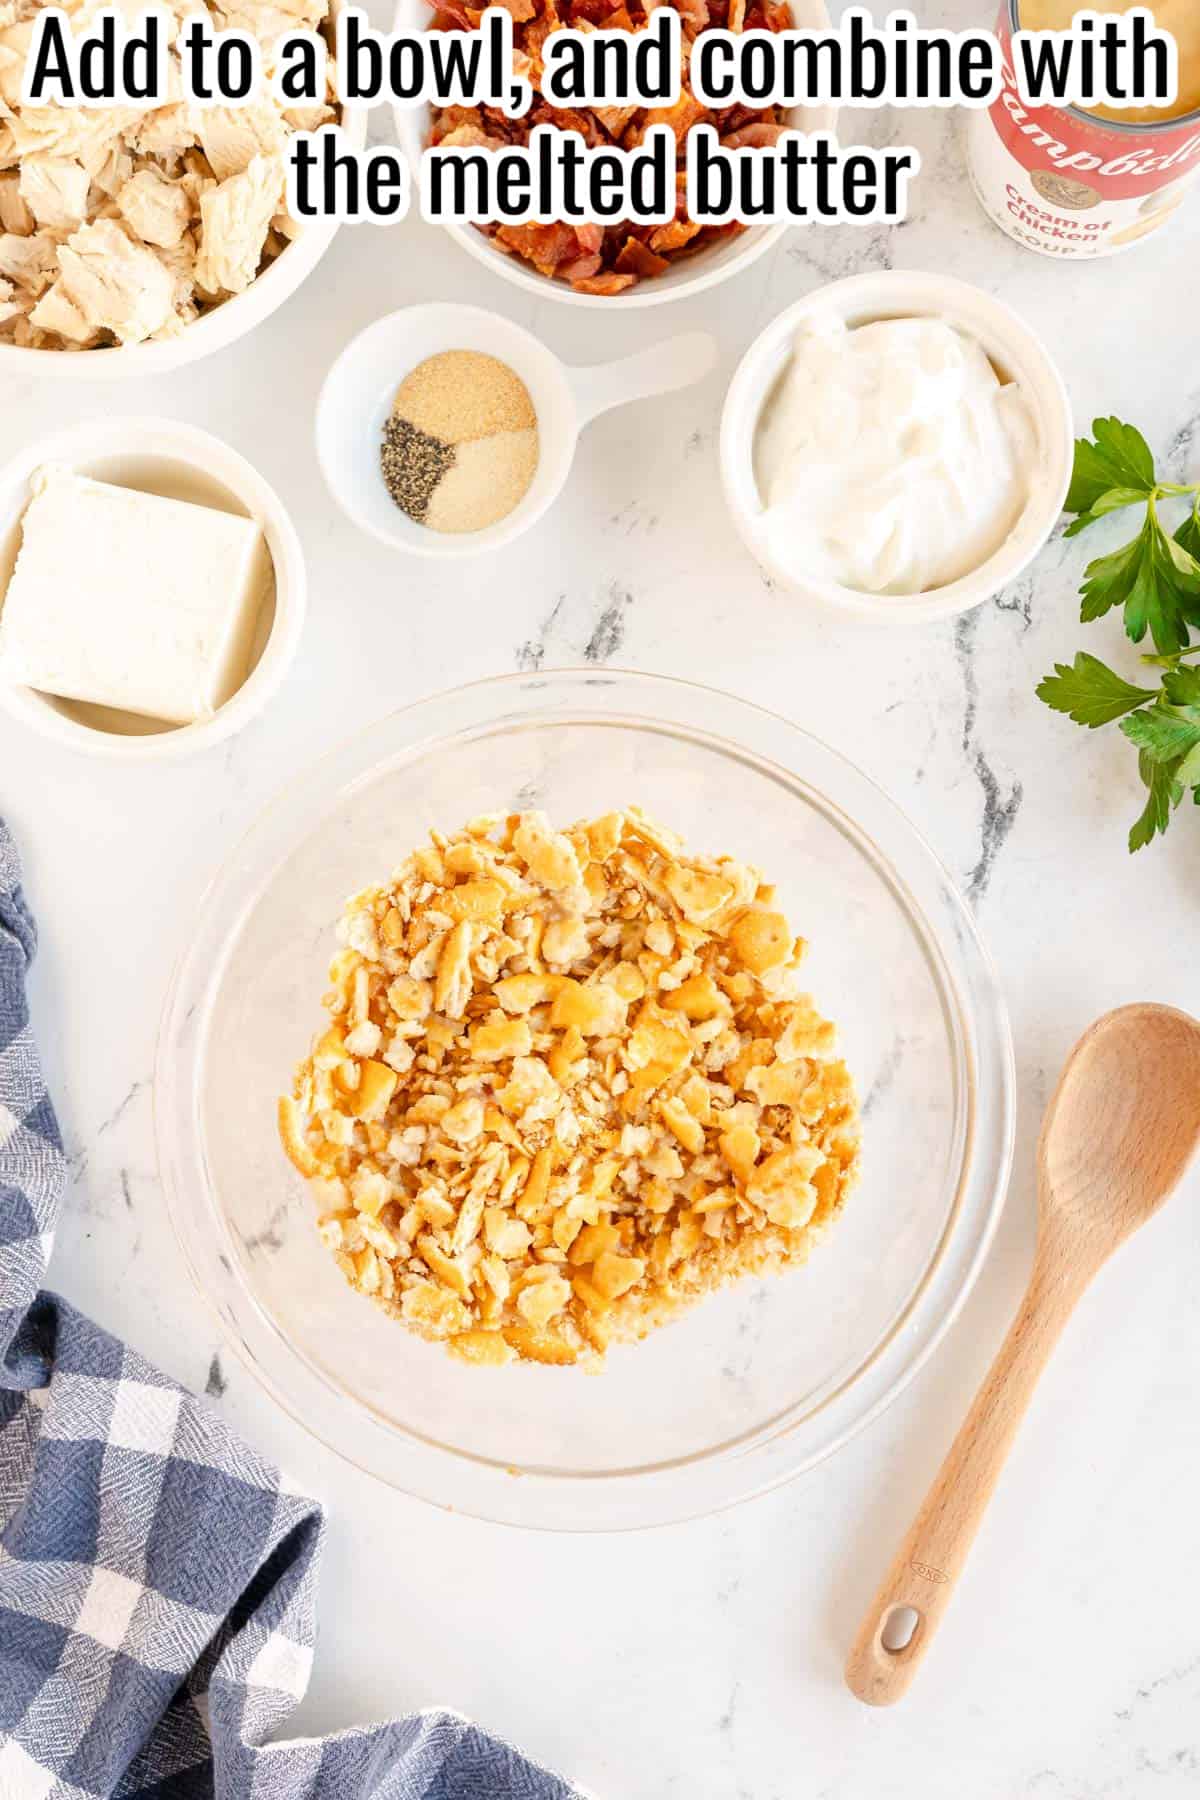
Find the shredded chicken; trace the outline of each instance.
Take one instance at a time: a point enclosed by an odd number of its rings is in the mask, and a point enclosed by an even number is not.
[[[67,296],[64,280],[60,280],[44,294],[29,314],[30,324],[38,331],[55,334],[78,346],[88,346],[96,340],[98,331]]]
[[[141,342],[166,326],[174,306],[174,286],[170,273],[148,247],[136,243],[115,221],[104,219],[83,226],[58,249],[60,276],[52,292],[68,300],[96,331],[108,331],[122,343]]]
[[[113,199],[132,177],[134,166],[132,153],[120,143],[110,148],[102,162],[92,171],[92,183],[97,192],[97,199],[102,195]]]
[[[19,94],[35,16],[51,0],[0,0],[0,344],[74,351],[176,336],[201,314],[246,289],[302,229],[286,212],[285,159],[290,135],[337,119],[331,56],[325,101],[282,110],[267,90],[283,35],[298,29],[319,30],[328,26],[328,0],[152,0],[170,18],[169,41],[185,15],[204,5],[218,29],[236,27],[254,34],[262,48],[263,93],[248,107],[192,106],[184,99],[177,57],[171,52],[166,103],[153,108],[22,106]],[[61,0],[77,34],[112,0]],[[115,0],[119,11],[135,22],[147,0]]]
[[[284,151],[289,133],[279,113],[269,100],[240,108],[213,106],[198,110],[196,124],[200,145],[218,182],[244,171],[256,155],[278,155]]]
[[[24,289],[37,298],[53,277],[58,265],[58,247],[54,238],[47,232],[33,232],[27,235],[8,233],[0,234],[0,275],[10,279],[19,290]]]
[[[116,204],[126,224],[145,244],[165,248],[173,247],[180,242],[188,225],[191,210],[187,193],[181,182],[166,179],[152,168],[140,169],[122,186],[116,196]]]
[[[0,231],[24,236],[33,231],[34,227],[33,217],[20,192],[20,176],[16,170],[0,174]]]
[[[201,217],[200,251],[196,266],[196,285],[207,293],[238,293],[250,285],[257,271],[272,217],[280,208],[285,179],[283,158],[255,156],[244,170],[202,193],[200,201]]]
[[[14,299],[14,289],[12,283],[0,277],[0,324],[21,315],[21,307],[19,302]]]
[[[19,193],[37,225],[55,231],[71,231],[86,218],[90,181],[87,169],[76,159],[32,155],[23,159],[19,173]]]

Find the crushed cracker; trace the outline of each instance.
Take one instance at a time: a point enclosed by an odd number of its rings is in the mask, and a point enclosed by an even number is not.
[[[319,1197],[318,1232],[350,1283],[410,1328],[473,1365],[500,1366],[516,1358],[557,1366],[599,1361],[611,1341],[638,1339],[707,1293],[738,1277],[777,1272],[804,1261],[842,1205],[858,1174],[859,1111],[852,1077],[836,1053],[835,1032],[798,985],[804,949],[757,870],[731,859],[686,856],[678,839],[633,807],[558,832],[541,812],[483,817],[411,854],[388,882],[354,896],[342,919],[325,1002],[330,1018],[278,1107],[282,1146]]]

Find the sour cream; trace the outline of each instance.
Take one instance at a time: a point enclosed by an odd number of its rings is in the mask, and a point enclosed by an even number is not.
[[[796,334],[792,357],[759,422],[754,449],[755,474],[763,506],[760,527],[770,559],[803,578],[875,594],[912,595],[945,586],[981,567],[1009,536],[1029,499],[1037,465],[1037,434],[1030,408],[1017,385],[1003,382],[979,342],[937,318],[891,318],[851,328],[833,314],[810,319]]]

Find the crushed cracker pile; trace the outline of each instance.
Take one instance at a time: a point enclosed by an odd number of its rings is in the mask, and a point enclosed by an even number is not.
[[[332,1017],[278,1108],[282,1144],[319,1199],[319,1232],[350,1282],[413,1330],[473,1364],[596,1362],[612,1340],[639,1338],[724,1282],[800,1264],[841,1207],[858,1174],[859,1113],[852,1077],[835,1052],[835,1032],[799,986],[804,940],[795,937],[758,870],[729,859],[686,856],[678,839],[633,807],[557,832],[539,812],[483,817],[411,854],[389,882],[353,897],[342,920],[325,1003]]]
[[[282,109],[269,94],[281,39],[288,31],[326,29],[329,0],[154,0],[154,10],[170,17],[165,34],[172,45],[185,15],[207,10],[215,29],[239,28],[256,38],[262,52],[262,95],[247,105],[194,105],[184,101],[177,53],[169,52],[170,101],[160,107],[23,105],[19,96],[35,18],[47,0],[0,0],[0,343],[38,349],[77,351],[177,337],[196,318],[246,289],[295,237],[299,228],[286,211],[286,157],[290,135],[336,120],[332,56],[328,63],[326,103]],[[77,37],[101,12],[101,0],[63,0]]]

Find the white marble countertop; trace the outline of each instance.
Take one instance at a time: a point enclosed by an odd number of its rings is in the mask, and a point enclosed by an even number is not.
[[[129,770],[55,749],[0,718],[0,806],[17,834],[42,932],[32,1003],[75,1176],[51,1269],[54,1286],[198,1390],[330,1509],[316,1672],[295,1726],[311,1733],[444,1700],[612,1800],[1014,1800],[1175,1800],[1200,1783],[1200,1639],[1193,1574],[1200,1467],[1200,1181],[1195,1178],[1087,1296],[1028,1422],[946,1624],[908,1703],[873,1715],[840,1686],[840,1665],[852,1632],[1008,1321],[1031,1261],[1032,1151],[1041,1109],[1062,1057],[1094,1014],[1139,997],[1200,1009],[1200,819],[1182,813],[1166,840],[1131,860],[1123,840],[1141,801],[1127,744],[1079,731],[1035,702],[1035,680],[1081,646],[1124,657],[1114,621],[1080,630],[1075,592],[1087,549],[1057,541],[1020,586],[958,623],[891,633],[813,615],[768,587],[740,546],[719,495],[714,444],[722,391],[738,355],[773,313],[826,279],[871,267],[939,268],[977,282],[1018,308],[1061,360],[1080,422],[1107,411],[1137,420],[1174,469],[1200,474],[1200,337],[1193,278],[1200,246],[1200,200],[1174,230],[1119,260],[1059,267],[1022,251],[987,225],[968,190],[953,118],[915,113],[854,124],[923,148],[914,218],[897,228],[795,232],[772,257],[700,301],[609,318],[526,301],[425,225],[345,228],[314,277],[264,329],[196,367],[119,386],[7,380],[1,400],[5,444],[102,412],[159,413],[200,424],[239,446],[288,501],[308,555],[312,607],[298,663],[268,713],[231,743],[178,765]],[[633,1536],[555,1539],[445,1516],[359,1475],[281,1415],[219,1344],[176,1251],[154,1165],[151,1088],[156,1022],[169,971],[205,879],[268,797],[329,741],[408,700],[487,674],[588,659],[711,681],[785,712],[858,762],[905,807],[967,889],[1000,967],[1012,1014],[1020,1092],[1017,1174],[995,1249],[961,1321],[904,1398],[832,1461],[785,1489],[713,1520]],[[422,299],[467,297],[519,319],[569,359],[618,355],[688,325],[712,328],[722,345],[718,372],[671,407],[603,417],[584,438],[568,491],[534,536],[497,555],[486,572],[411,563],[362,537],[335,510],[320,479],[308,426],[322,373],[351,334],[380,313]],[[945,23],[978,21],[969,0],[946,0]]]

